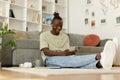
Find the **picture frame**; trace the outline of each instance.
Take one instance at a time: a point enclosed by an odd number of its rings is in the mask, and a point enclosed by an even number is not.
[[[87,18],[85,18],[85,25],[88,25],[89,23],[89,19]]]
[[[116,24],[120,24],[120,16],[118,17],[116,17]]]
[[[95,28],[96,22],[95,20],[91,20],[91,25],[92,29],[94,26]]]
[[[92,3],[91,0],[86,0],[87,5],[88,4],[91,4]]]
[[[93,4],[93,0],[86,0],[86,6],[92,5]]]
[[[95,12],[93,10],[91,13],[92,17],[96,16],[95,15]]]
[[[106,24],[106,19],[101,19],[100,22],[102,24]]]

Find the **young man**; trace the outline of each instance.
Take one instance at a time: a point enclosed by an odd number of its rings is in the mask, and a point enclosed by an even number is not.
[[[76,56],[75,54],[76,50],[72,51],[69,50],[70,46],[69,43],[69,39],[67,35],[59,31],[63,30],[62,29],[63,21],[61,17],[60,17],[58,13],[54,13],[54,17],[51,24],[52,28],[52,30],[50,31],[45,32],[40,35],[40,49],[43,53],[42,52],[42,57],[44,57],[45,65],[49,67],[70,67],[75,68],[73,67],[86,68],[110,68],[112,67],[113,61],[116,51],[116,46],[115,46],[114,42],[111,41],[107,41],[107,42],[102,53],[100,54],[85,55],[81,56]]]

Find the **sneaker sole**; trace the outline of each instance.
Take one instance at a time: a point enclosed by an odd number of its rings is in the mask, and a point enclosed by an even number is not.
[[[114,57],[116,52],[116,47],[115,43],[109,40],[110,41],[107,41],[104,47],[104,49],[102,53],[101,54],[101,61],[100,59],[101,65],[102,65],[104,69],[111,69],[113,64]]]

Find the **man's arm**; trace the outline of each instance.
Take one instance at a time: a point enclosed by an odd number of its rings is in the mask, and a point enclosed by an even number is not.
[[[74,53],[69,51],[69,49],[62,51],[58,52],[50,50],[48,49],[50,48],[43,48],[42,51],[43,51],[45,55],[50,56],[64,56],[73,55]]]

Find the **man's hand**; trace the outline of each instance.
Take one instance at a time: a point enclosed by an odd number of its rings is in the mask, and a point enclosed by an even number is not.
[[[65,49],[67,50],[64,50],[64,56],[66,56],[71,55],[69,49]]]
[[[71,53],[71,55],[75,55],[75,54],[77,51],[77,49],[73,50],[75,51],[70,51]]]
[[[65,56],[72,55],[76,55],[74,54],[78,51],[76,49],[73,51],[71,51],[68,49],[64,51],[65,53],[64,52]]]

